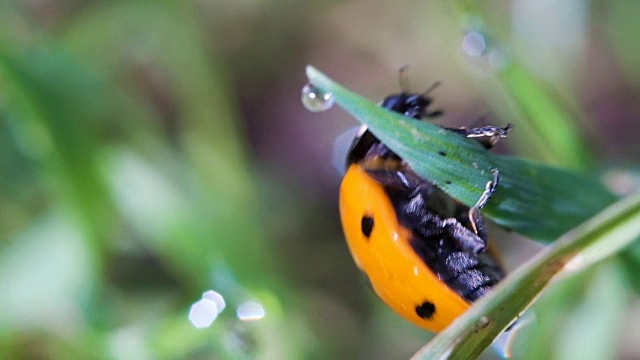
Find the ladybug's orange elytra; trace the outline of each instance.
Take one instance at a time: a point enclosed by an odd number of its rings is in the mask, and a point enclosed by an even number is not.
[[[341,186],[340,197],[341,218],[349,247],[357,266],[365,271],[375,291],[388,305],[402,316],[419,326],[438,333],[469,307],[468,302],[440,281],[437,275],[430,270],[408,243],[412,233],[398,223],[393,207],[384,191],[383,186],[367,175],[363,168],[357,165],[351,165],[347,171]],[[426,303],[433,304],[433,310],[426,314],[417,314],[416,308]],[[364,233],[362,224],[369,221],[372,229],[368,235]]]

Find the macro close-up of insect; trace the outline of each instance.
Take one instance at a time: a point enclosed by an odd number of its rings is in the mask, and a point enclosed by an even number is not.
[[[188,0],[172,1],[6,0],[0,6],[0,359],[483,359],[640,359],[640,350],[640,147],[640,42],[640,2],[602,2],[538,0],[462,1],[355,0],[263,1]]]

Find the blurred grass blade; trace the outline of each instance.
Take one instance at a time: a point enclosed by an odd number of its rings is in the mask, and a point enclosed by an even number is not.
[[[555,245],[537,256],[524,266],[517,269],[495,288],[492,293],[476,302],[472,308],[444,331],[438,335],[415,355],[413,359],[476,358],[511,321],[524,311],[529,304],[537,297],[552,277],[564,269],[568,262],[585,253],[591,254],[590,263],[602,260],[625,248],[640,236],[640,193],[635,196],[621,200],[608,208],[556,241]],[[590,251],[597,247],[598,253]]]
[[[104,167],[115,195],[132,192],[137,196],[118,196],[118,211],[140,210],[161,198],[144,197],[151,189],[141,178],[165,185],[153,190],[166,195],[174,194],[184,207],[171,208],[152,206],[154,214],[162,212],[167,220],[139,221],[137,230],[150,229],[148,225],[154,224],[153,236],[143,236],[145,243],[160,256],[163,263],[190,282],[190,289],[197,292],[209,284],[212,265],[222,260],[232,268],[237,281],[246,286],[263,286],[269,276],[256,276],[255,266],[260,267],[265,275],[271,273],[271,262],[256,205],[259,198],[255,187],[239,118],[224,75],[228,72],[220,61],[220,57],[203,33],[202,23],[196,20],[199,7],[189,2],[168,2],[130,1],[132,2],[101,3],[89,8],[69,26],[63,43],[79,58],[92,63],[97,73],[114,81],[119,95],[128,99],[121,112],[131,117],[118,116],[111,121],[127,139],[127,145],[136,144],[133,148],[110,152]],[[130,109],[152,103],[150,118],[143,120],[135,117]],[[122,70],[127,74],[137,74],[132,84],[122,83]],[[139,216],[149,216],[152,212],[145,210],[134,212]],[[162,126],[159,133],[152,132],[158,123]],[[141,93],[140,88],[152,87]]]
[[[574,169],[587,169],[591,162],[591,155],[581,137],[576,125],[576,121],[571,117],[570,113],[557,98],[552,96],[549,90],[545,90],[542,84],[524,69],[520,63],[514,62],[498,75],[505,88],[505,92],[512,97],[523,116],[527,120],[527,124],[533,128],[533,132],[539,139],[536,143],[540,154],[545,154],[545,160],[555,164],[570,167]]]
[[[500,172],[500,186],[485,208],[486,215],[500,225],[535,239],[549,242],[591,217],[617,199],[603,185],[586,175],[529,161],[525,159],[497,155],[487,151],[475,141],[424,121],[418,121],[384,109],[340,86],[313,67],[309,66],[307,72],[310,82],[322,91],[332,93],[336,102],[357,119],[368,126],[370,130],[390,148],[404,159],[418,174],[435,183],[450,195],[468,205],[473,206],[484,190],[486,183],[492,179],[491,169],[498,168]],[[438,153],[445,151],[446,157]]]
[[[80,221],[97,252],[104,251],[114,212],[97,168],[100,147],[97,138],[96,124],[101,118],[98,114],[105,114],[109,104],[104,96],[102,83],[96,79],[80,64],[72,59],[61,49],[43,47],[22,52],[16,48],[0,45],[0,75],[7,98],[5,110],[10,114],[10,125],[18,138],[23,152],[34,159],[42,169],[47,178],[47,185],[56,190],[59,202],[70,205],[75,217]]]
[[[505,99],[490,92],[487,101],[493,103],[493,110],[504,118],[512,119],[517,128],[525,128],[526,136],[519,132],[515,137],[521,140],[513,146],[521,152],[535,156],[551,164],[578,169],[588,169],[593,162],[592,155],[582,137],[574,110],[564,102],[553,89],[537,78],[528,70],[523,61],[512,55],[515,51],[504,44],[495,25],[485,21],[484,6],[482,2],[460,0],[447,2],[457,14],[460,24],[465,24],[461,30],[465,32],[469,31],[480,32],[491,48],[485,52],[496,55],[503,60],[500,67],[494,67],[494,76],[503,89],[504,95],[513,106],[505,106]],[[486,75],[491,72],[482,72]]]
[[[629,290],[623,274],[620,262],[616,256],[597,267],[597,271],[591,279],[587,293],[568,315],[567,322],[559,336],[559,340],[555,346],[556,359],[574,359],[589,360],[612,359],[620,358],[618,345],[625,331],[625,321],[628,315],[630,301]]]

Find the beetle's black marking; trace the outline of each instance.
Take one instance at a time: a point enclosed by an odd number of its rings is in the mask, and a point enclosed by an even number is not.
[[[450,180],[445,180],[445,184],[449,184],[448,185],[452,184],[452,181]]]
[[[361,230],[365,237],[369,238],[372,232],[374,225],[374,221],[373,217],[368,215],[364,215],[361,220]]]
[[[431,319],[436,311],[436,307],[435,306],[432,302],[428,301],[424,301],[423,303],[415,307],[415,311],[417,315],[421,318],[426,320]]]
[[[445,156],[448,154],[444,151],[438,151],[438,154],[444,157]]]

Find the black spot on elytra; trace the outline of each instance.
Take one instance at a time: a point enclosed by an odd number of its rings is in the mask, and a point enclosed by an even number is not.
[[[452,184],[452,181],[448,180],[445,180],[445,184]]]
[[[362,217],[361,222],[361,230],[365,237],[369,238],[372,232],[374,224],[374,220],[372,216],[366,215]]]
[[[416,306],[415,310],[417,315],[421,318],[429,320],[428,319],[432,318],[436,310],[435,306],[432,302],[426,301],[420,305]]]
[[[446,156],[448,154],[444,151],[438,151],[438,154],[442,156]]]

